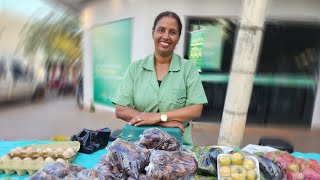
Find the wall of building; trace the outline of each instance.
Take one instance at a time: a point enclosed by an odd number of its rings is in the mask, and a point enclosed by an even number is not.
[[[137,60],[153,52],[153,41],[151,36],[153,23],[154,19],[160,12],[168,10],[176,12],[180,17],[184,26],[186,17],[194,16],[201,17],[239,17],[241,13],[242,1],[236,0],[203,0],[199,1],[189,0],[161,0],[163,1],[149,0],[98,0],[96,1],[90,1],[84,5],[81,15],[83,25],[84,37],[83,41],[84,55],[84,88],[84,100],[85,106],[89,106],[91,100],[93,95],[92,68],[92,59],[90,37],[90,28],[96,25],[113,22],[119,20],[129,18],[134,18],[132,48],[132,61]],[[266,16],[268,20],[285,20],[290,21],[313,22],[320,23],[320,2],[317,0],[272,0],[268,8]],[[184,32],[183,30],[179,43],[176,48],[176,53],[183,56],[184,36]],[[319,105],[315,105],[315,108],[320,108]]]
[[[26,22],[26,20],[16,16],[12,13],[11,13],[6,10],[2,10],[0,13],[0,55],[12,55],[21,56],[21,52],[16,52],[17,46],[19,42],[20,38],[20,32]]]

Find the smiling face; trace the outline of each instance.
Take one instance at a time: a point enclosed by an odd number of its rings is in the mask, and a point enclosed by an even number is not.
[[[155,49],[155,53],[163,57],[171,56],[172,55],[176,45],[178,42],[180,37],[178,24],[176,19],[172,17],[168,16],[163,16],[158,22],[153,30],[153,32],[152,37],[153,35]]]

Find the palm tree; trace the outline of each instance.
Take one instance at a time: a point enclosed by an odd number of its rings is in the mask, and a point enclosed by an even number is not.
[[[39,51],[45,56],[46,64],[50,64],[59,62],[66,65],[71,64],[76,60],[81,59],[82,53],[81,46],[81,42],[82,34],[80,30],[80,24],[78,19],[72,16],[63,14],[64,15],[59,15],[52,13],[50,13],[40,20],[29,23],[26,24],[22,31],[23,38],[20,43],[20,47],[22,47],[23,52],[27,57],[31,57],[35,56]]]

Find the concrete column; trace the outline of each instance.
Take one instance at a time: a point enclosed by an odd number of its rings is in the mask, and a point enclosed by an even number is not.
[[[86,9],[85,8],[82,14],[82,22],[83,38],[82,42],[83,54],[83,84],[84,90],[83,88],[84,102],[84,108],[89,109],[91,101],[92,99],[93,101],[93,78],[92,51],[90,29],[92,25],[92,11]]]
[[[316,98],[314,102],[314,108],[311,126],[311,129],[320,129],[320,82],[319,84],[320,78],[320,62],[319,64],[318,74],[317,83],[317,87]],[[318,57],[320,57],[320,52],[318,52]],[[320,61],[320,59],[317,60]]]
[[[234,53],[230,76],[224,108],[218,141],[218,145],[233,147],[241,147],[244,132],[249,104],[252,91],[254,75],[255,73],[257,61],[265,18],[265,14],[268,0],[244,0],[240,26],[238,33],[236,45]]]

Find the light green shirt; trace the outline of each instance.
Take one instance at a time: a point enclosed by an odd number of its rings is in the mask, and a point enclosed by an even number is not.
[[[165,75],[162,80],[160,88],[157,80],[154,63],[154,53],[141,60],[134,62],[129,66],[119,87],[115,95],[112,99],[113,103],[134,108],[142,112],[163,112],[182,108],[186,106],[198,104],[206,104],[207,100],[197,68],[189,61],[182,58],[175,54],[173,55],[168,72]],[[185,123],[186,129],[183,138],[185,144],[192,144],[192,125],[186,126],[190,123]]]

